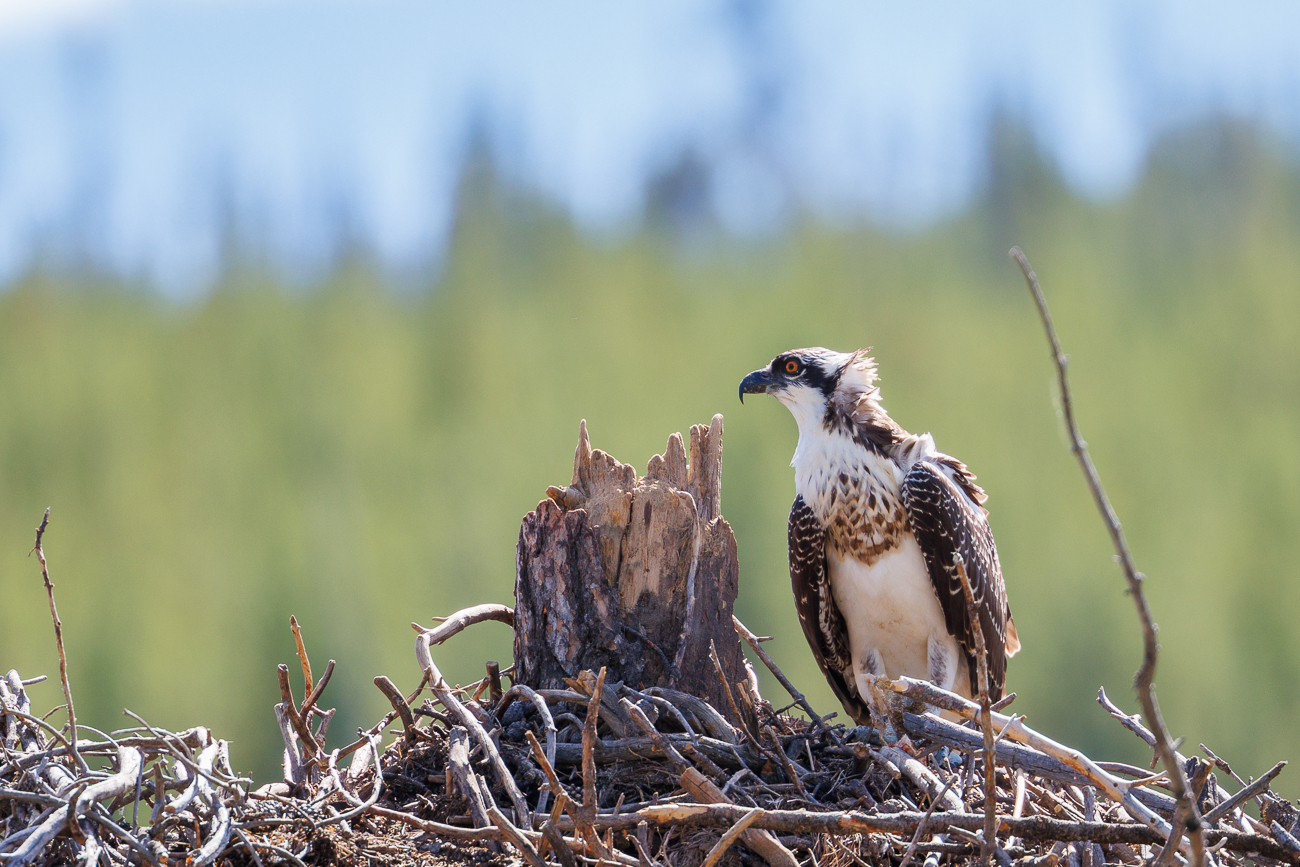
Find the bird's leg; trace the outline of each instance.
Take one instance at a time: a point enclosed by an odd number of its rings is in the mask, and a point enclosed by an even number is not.
[[[888,680],[882,656],[876,648],[868,648],[855,662],[853,675],[858,691],[870,711],[872,724],[886,744],[894,744],[899,737],[890,709],[889,700],[893,693],[880,683]]]
[[[927,652],[928,664],[927,679],[936,686],[947,691],[953,691],[958,669],[958,657],[956,645],[952,637],[946,634],[942,637],[932,634],[928,640]]]

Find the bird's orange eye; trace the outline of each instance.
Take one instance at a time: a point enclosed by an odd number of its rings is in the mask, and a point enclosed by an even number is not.
[[[796,374],[799,370],[799,362],[792,359],[786,362],[785,367],[785,371],[789,374]]]

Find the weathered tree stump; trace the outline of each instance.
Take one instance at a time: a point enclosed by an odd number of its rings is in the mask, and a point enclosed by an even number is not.
[[[645,477],[638,478],[634,468],[590,446],[585,421],[581,425],[571,486],[548,488],[548,497],[523,519],[517,548],[515,659],[517,680],[537,688],[559,687],[585,669],[607,668],[607,679],[638,688],[662,686],[697,695],[730,717],[736,716],[709,651],[712,644],[731,691],[750,676],[731,618],[738,587],[738,563],[735,537],[720,512],[722,415],[715,415],[710,426],[691,427],[689,462],[680,432],[670,436],[664,455],[651,458]],[[732,698],[742,705],[748,694]]]

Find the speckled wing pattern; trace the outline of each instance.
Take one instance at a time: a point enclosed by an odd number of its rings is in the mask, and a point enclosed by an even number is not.
[[[954,553],[961,553],[972,590],[988,653],[990,698],[995,701],[1001,698],[1005,684],[1007,628],[1010,615],[1003,578],[993,536],[983,509],[973,504],[953,480],[936,463],[926,460],[915,464],[904,479],[901,494],[911,530],[923,554],[950,633],[956,637],[966,655],[972,695],[977,694],[976,645],[960,580],[954,564]],[[965,479],[964,468],[954,460],[953,469]]]
[[[851,678],[845,675],[846,670],[852,670],[848,632],[843,617],[832,595],[826,561],[826,531],[801,495],[793,502],[788,525],[788,546],[790,571],[796,609],[802,629],[820,668],[841,703],[859,725],[869,725],[869,713]]]

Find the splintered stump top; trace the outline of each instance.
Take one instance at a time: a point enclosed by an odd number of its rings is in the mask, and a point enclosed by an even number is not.
[[[735,538],[720,509],[722,415],[715,415],[710,426],[691,427],[689,459],[680,432],[670,435],[665,453],[651,458],[645,476],[638,478],[634,468],[591,446],[584,421],[581,425],[571,485],[547,489],[548,497],[523,519],[517,550],[515,642],[516,678],[536,688],[559,687],[585,669],[607,668],[607,679],[637,688],[664,686],[702,697],[731,717],[735,694],[729,699],[710,653],[711,643],[728,684],[734,685],[749,678],[731,613],[738,589],[738,564]]]

